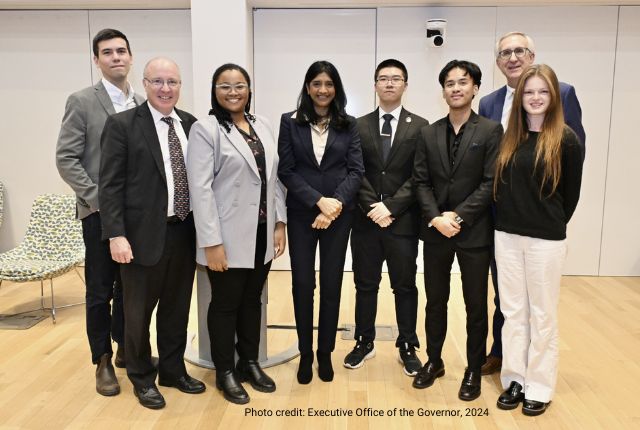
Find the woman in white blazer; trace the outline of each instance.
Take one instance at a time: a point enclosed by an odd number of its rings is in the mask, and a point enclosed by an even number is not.
[[[260,333],[262,289],[273,259],[279,257],[285,250],[285,232],[286,214],[284,189],[278,178],[278,153],[271,126],[265,119],[249,114],[251,95],[249,75],[244,68],[234,64],[224,64],[215,71],[212,81],[211,108],[208,118],[192,125],[188,144],[187,170],[197,237],[197,262],[206,266],[212,289],[212,298],[208,312],[208,328],[210,336],[212,358],[216,368],[216,386],[231,403],[246,404],[250,398],[240,382],[248,381],[254,389],[263,392],[274,392],[276,387],[274,381],[264,373],[257,362]],[[236,334],[238,340],[235,347],[240,358],[234,367],[234,343]]]

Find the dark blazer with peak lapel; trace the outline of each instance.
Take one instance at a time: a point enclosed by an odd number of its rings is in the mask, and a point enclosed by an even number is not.
[[[380,152],[381,139],[380,134],[379,109],[357,119],[359,135],[360,134],[365,173],[358,195],[358,202],[360,209],[354,221],[353,228],[380,228],[365,215],[371,210],[371,204],[382,201],[392,214],[395,220],[388,228],[395,234],[409,235],[418,235],[420,214],[414,195],[412,175],[416,144],[421,128],[429,124],[427,120],[402,108],[390,152],[385,163]]]
[[[327,142],[322,160],[318,163],[314,154],[310,126],[306,124],[298,124],[293,116],[296,111],[282,114],[278,142],[279,163],[278,176],[287,189],[286,205],[288,210],[318,210],[316,204],[321,197],[332,197],[342,201],[344,211],[353,209],[364,171],[360,142],[356,122],[353,117],[349,117],[349,125],[346,130],[338,131],[330,127]]]
[[[444,117],[433,124],[422,128],[416,149],[414,173],[417,200],[423,217],[420,236],[425,242],[434,243],[450,240],[454,240],[459,247],[467,248],[487,246],[493,244],[493,228],[489,206],[492,198],[495,160],[503,132],[501,124],[479,116],[473,112],[466,124],[454,166],[451,166],[447,144],[447,125],[448,117]],[[454,211],[464,220],[460,233],[452,238],[447,238],[434,227],[427,226],[431,220],[445,211]]]
[[[575,89],[572,85],[563,82],[559,82],[560,94],[562,102],[565,122],[578,136],[583,149],[583,158],[585,153],[586,135],[581,121],[582,114],[581,107],[577,97]],[[506,94],[506,86],[504,86],[481,98],[479,106],[479,115],[492,120],[500,122],[502,118],[502,111]]]
[[[77,197],[77,215],[81,220],[99,209],[98,200],[98,192],[100,161],[100,139],[107,118],[115,112],[112,101],[103,84],[100,80],[99,83],[71,94],[67,100],[56,149],[56,164],[59,172],[64,181],[73,189]],[[140,105],[145,99],[134,93],[136,104]]]
[[[163,251],[167,221],[168,192],[163,158],[155,125],[147,101],[136,108],[113,115],[107,120],[101,140],[102,156],[100,171],[101,180],[99,194],[104,240],[119,236],[125,236],[131,245],[134,258],[132,263],[147,266],[155,265],[159,260]],[[186,112],[175,109],[181,120],[182,127],[187,137],[196,117]]]

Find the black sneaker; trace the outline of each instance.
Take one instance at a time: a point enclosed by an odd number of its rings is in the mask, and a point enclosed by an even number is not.
[[[408,376],[415,376],[422,367],[422,364],[416,354],[414,346],[409,346],[405,344],[405,347],[399,347],[399,360],[403,365],[403,369],[404,373]]]
[[[361,341],[357,341],[356,345],[350,353],[345,357],[344,362],[344,367],[352,369],[356,369],[362,367],[365,360],[375,357],[375,351],[373,342],[369,342],[365,343]]]

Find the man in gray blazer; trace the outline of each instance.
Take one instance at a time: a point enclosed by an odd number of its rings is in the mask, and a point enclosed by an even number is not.
[[[98,201],[98,193],[100,158],[100,138],[107,118],[112,114],[129,109],[143,102],[143,98],[135,94],[127,79],[132,62],[131,50],[126,36],[118,30],[102,29],[93,39],[93,60],[104,76],[100,82],[70,95],[67,101],[56,149],[56,165],[61,176],[71,187],[77,195],[77,216],[82,222],[85,247],[86,313],[86,325],[93,363],[97,365],[96,374],[96,391],[105,396],[116,395],[121,391],[111,362],[112,352],[111,339],[119,343],[115,363],[119,367],[124,367],[124,322],[121,281],[117,264],[111,258],[108,242],[103,241]]]

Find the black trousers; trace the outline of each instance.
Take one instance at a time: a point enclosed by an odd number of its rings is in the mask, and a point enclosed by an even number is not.
[[[235,347],[241,359],[250,360],[257,360],[259,350],[261,315],[261,294],[271,266],[271,261],[264,265],[267,230],[266,223],[258,225],[256,237],[256,246],[254,268],[231,268],[223,272],[218,272],[207,269],[212,289],[212,297],[208,312],[207,319],[211,348],[211,356],[217,371],[226,371],[234,368],[234,343],[237,334],[237,343]]]
[[[112,260],[108,241],[102,241],[102,232],[101,221],[99,212],[95,212],[81,220],[85,247],[86,317],[86,327],[93,363],[97,364],[101,356],[107,353],[112,354],[111,339],[121,345],[124,341],[124,317],[121,279],[118,264]]]
[[[126,323],[125,330],[126,359],[127,373],[135,388],[153,387],[157,373],[165,381],[171,382],[187,374],[183,358],[187,340],[187,326],[195,269],[195,228],[191,213],[184,221],[167,224],[165,242],[160,260],[154,266],[142,266],[134,263],[121,265],[124,296],[124,307]],[[153,311],[157,304],[156,320],[157,342],[159,357],[158,370],[152,365],[149,326]]]
[[[501,311],[498,287],[498,276],[496,260],[495,259],[494,248],[492,248],[490,266],[491,270],[492,282],[494,290],[494,299],[495,309],[493,314],[492,325],[493,342],[490,351],[490,355],[500,358],[502,358],[502,328],[504,324],[504,317]]]
[[[417,305],[418,294],[416,283],[418,236],[396,235],[390,229],[376,227],[370,228],[353,228],[351,235],[351,247],[356,294],[355,313],[355,337],[365,342],[373,341],[376,335],[375,328],[379,285],[381,280],[383,263],[386,259],[391,288],[394,294],[396,318],[399,333],[396,343],[396,347],[414,346],[419,348],[419,341],[416,333]]]
[[[319,243],[320,257],[320,297],[317,350],[328,354],[334,350],[339,313],[341,290],[346,252],[353,215],[353,211],[345,211],[325,230],[313,229],[311,226],[317,215],[315,211],[290,211],[288,213],[288,226],[289,250],[291,262],[293,300],[299,351],[303,354],[313,353],[313,322],[314,292],[316,284],[315,271],[315,263],[316,249]]]
[[[452,239],[437,244],[425,243],[423,251],[425,284],[427,302],[426,307],[426,320],[425,325],[427,337],[427,351],[430,361],[441,361],[441,355],[447,329],[447,306],[450,290],[450,272],[455,255],[457,257],[461,272],[462,286],[467,318],[466,323],[467,338],[466,347],[468,366],[471,371],[479,371],[485,360],[487,331],[488,333],[487,302],[488,276],[491,247],[473,248],[459,248]]]

